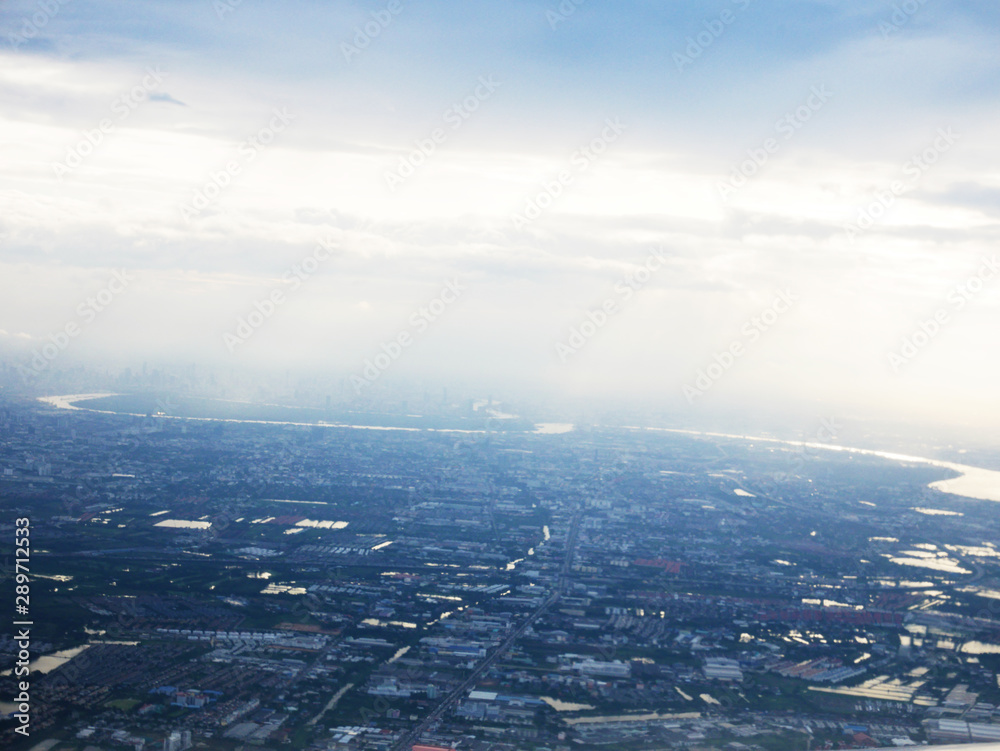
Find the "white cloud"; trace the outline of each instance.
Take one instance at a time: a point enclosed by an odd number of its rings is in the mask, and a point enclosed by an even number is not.
[[[346,252],[323,268],[235,357],[236,363],[285,363],[353,371],[443,279],[457,273],[470,280],[469,295],[387,377],[448,371],[468,376],[534,379],[578,390],[618,391],[678,400],[682,383],[739,335],[741,325],[779,288],[794,287],[803,301],[705,397],[706,404],[788,395],[978,420],[998,401],[989,379],[1000,365],[992,340],[1000,284],[990,287],[901,376],[887,369],[885,355],[996,242],[1000,154],[993,90],[997,56],[989,28],[959,42],[944,34],[905,35],[885,43],[871,30],[834,37],[817,54],[791,54],[782,66],[718,68],[741,44],[735,27],[729,49],[719,39],[718,58],[675,81],[661,72],[619,85],[637,62],[570,65],[527,48],[528,61],[472,53],[445,77],[433,63],[397,65],[432,21],[412,7],[413,28],[401,14],[395,43],[389,33],[352,68],[343,67],[334,43],[321,58],[317,36],[284,48],[272,71],[240,70],[212,47],[213,33],[228,52],[263,36],[259,14],[244,6],[219,23],[207,2],[204,15],[182,21],[167,3],[154,6],[169,22],[154,40],[133,39],[103,55],[85,39],[83,60],[57,54],[0,53],[0,206],[0,323],[39,340],[60,329],[112,268],[127,267],[142,278],[74,343],[74,355],[131,351],[136,357],[181,356],[232,364],[221,334],[321,237],[336,237]],[[553,343],[655,245],[669,249],[674,261],[570,363],[559,363]],[[774,131],[775,120],[825,80],[835,96],[726,203],[717,189],[735,164]],[[394,193],[384,179],[482,74],[494,71],[504,85]],[[952,126],[962,138],[854,244],[843,229],[943,127]],[[513,229],[510,216],[572,162],[572,153],[600,132],[604,117],[620,117],[627,130],[523,231]],[[156,99],[137,107],[61,182],[52,168],[158,63],[168,73]],[[179,208],[232,161],[241,169],[198,218],[188,221]],[[250,161],[239,147],[283,106],[296,115],[292,123]],[[278,36],[301,24],[322,22],[348,34],[357,16],[327,17],[311,6],[300,17],[280,20]],[[526,19],[520,8],[502,31],[514,35]]]

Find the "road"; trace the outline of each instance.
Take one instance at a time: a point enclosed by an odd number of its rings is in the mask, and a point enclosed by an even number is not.
[[[420,724],[403,736],[391,747],[391,751],[408,751],[413,743],[478,681],[515,642],[538,617],[561,598],[568,584],[568,574],[571,566],[578,533],[582,510],[578,510],[575,514],[570,526],[557,591],[552,594],[513,632],[490,654],[479,663],[471,675],[460,685],[448,694],[441,702]]]

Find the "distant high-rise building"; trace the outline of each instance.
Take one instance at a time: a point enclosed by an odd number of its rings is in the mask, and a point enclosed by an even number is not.
[[[185,730],[183,731],[173,731],[163,740],[163,751],[185,751],[193,746],[191,731]]]

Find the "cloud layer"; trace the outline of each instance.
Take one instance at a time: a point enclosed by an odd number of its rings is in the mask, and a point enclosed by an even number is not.
[[[356,374],[453,278],[468,290],[428,326],[378,383],[414,377],[539,384],[578,394],[627,394],[685,408],[791,399],[907,417],[975,423],[1000,406],[994,385],[1000,358],[994,345],[1000,281],[980,273],[996,252],[999,186],[997,9],[986,3],[697,2],[664,9],[653,3],[314,3],[150,2],[126,9],[107,1],[4,4],[0,48],[0,346],[24,358],[79,317],[78,309],[123,268],[136,279],[74,337],[64,356],[194,360],[216,365],[274,365]],[[224,340],[277,289],[284,301],[235,349]],[[304,276],[293,274],[322,240],[341,249]],[[784,290],[796,300],[768,326],[753,324]],[[664,259],[642,284],[633,285],[656,248]],[[593,317],[610,298],[617,309],[599,326]],[[744,349],[727,368],[718,359],[736,344]],[[943,308],[949,315],[931,335],[925,326]],[[951,299],[957,285],[969,293],[961,306]],[[586,344],[564,354],[573,333]]]

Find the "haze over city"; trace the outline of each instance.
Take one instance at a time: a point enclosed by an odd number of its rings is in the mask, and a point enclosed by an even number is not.
[[[566,2],[360,3],[147,2],[136,7],[107,2],[4,3],[0,55],[0,280],[0,349],[9,364],[41,373],[82,364],[115,368],[188,362],[214,369],[286,372],[364,379],[359,396],[410,383],[636,400],[691,415],[751,407],[957,425],[977,432],[989,428],[1000,404],[996,389],[998,146],[997,8],[987,2],[705,2],[678,4]],[[366,379],[365,367],[386,351],[392,364]],[[413,338],[392,358],[400,334]]]
[[[419,0],[144,0],[9,0],[0,4],[0,633],[0,748],[18,751],[796,751],[1000,749],[1000,347],[1000,9],[994,0]]]

